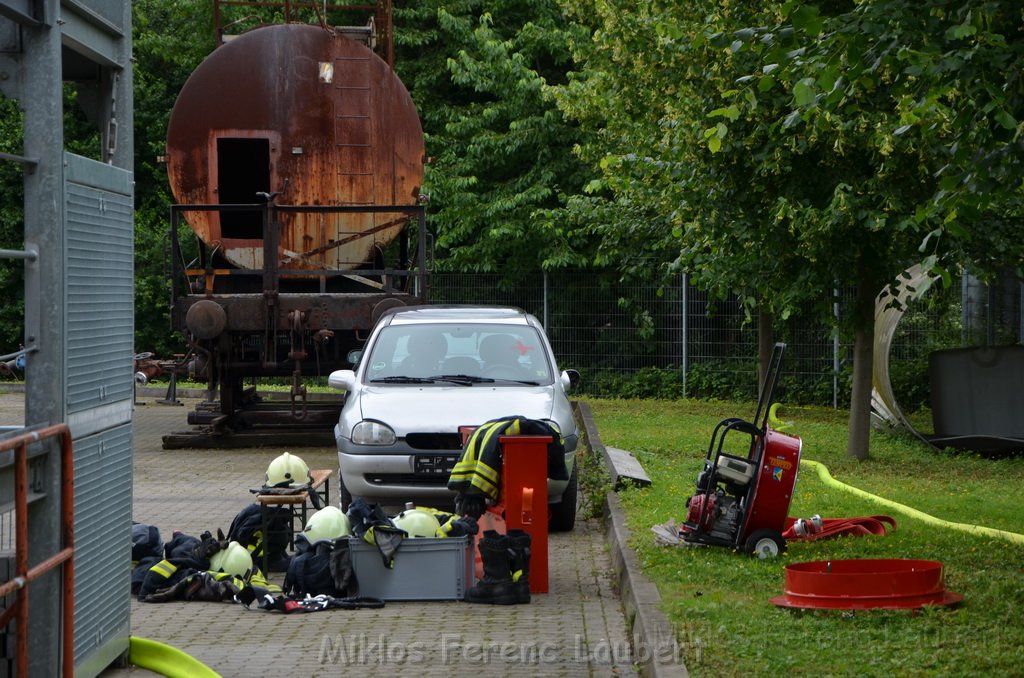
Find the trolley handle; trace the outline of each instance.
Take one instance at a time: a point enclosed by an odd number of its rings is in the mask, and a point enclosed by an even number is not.
[[[747,458],[751,458],[751,454],[755,448],[755,441],[763,436],[763,431],[752,423],[738,418],[728,418],[719,423],[716,427],[713,433],[706,457],[709,462],[713,458],[721,455],[726,433],[730,431],[737,431],[751,435],[751,442],[750,451]]]

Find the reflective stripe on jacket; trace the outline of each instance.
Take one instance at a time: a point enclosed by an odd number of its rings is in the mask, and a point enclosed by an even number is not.
[[[504,435],[546,435],[552,437],[552,442],[548,447],[548,477],[557,480],[568,479],[564,461],[564,448],[559,430],[547,422],[514,416],[496,419],[485,423],[474,430],[451,474],[448,483],[448,488],[464,495],[482,495],[497,502],[500,491],[500,478],[503,464],[500,438]]]

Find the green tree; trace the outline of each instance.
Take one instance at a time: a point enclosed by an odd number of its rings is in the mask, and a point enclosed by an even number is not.
[[[663,249],[679,248],[677,263],[714,294],[738,293],[751,309],[757,306],[784,317],[806,302],[813,302],[831,318],[832,289],[849,286],[858,292],[851,327],[855,340],[849,454],[863,458],[868,452],[874,298],[908,265],[918,261],[938,273],[964,251],[957,241],[978,243],[981,229],[964,230],[962,213],[1008,217],[1016,207],[1020,181],[1001,192],[1006,201],[964,186],[970,167],[948,180],[957,140],[972,142],[969,158],[1000,157],[990,175],[1007,177],[1017,163],[1003,158],[1013,112],[998,114],[1020,98],[1012,93],[986,117],[988,133],[965,132],[952,123],[980,119],[969,112],[973,105],[945,89],[941,67],[931,74],[931,86],[920,89],[920,57],[896,72],[901,46],[922,50],[939,35],[954,40],[965,17],[990,28],[986,44],[1004,44],[991,15],[984,20],[953,3],[878,2],[831,6],[827,17],[810,4],[736,5],[711,2],[648,5],[632,9],[624,3],[567,1],[577,17],[594,25],[593,40],[576,45],[583,72],[560,93],[560,106],[583,124],[602,127],[598,142],[585,151],[602,173],[588,187],[595,196],[569,205],[583,214],[623,214],[599,227],[617,243],[650,216],[644,237],[659,238]],[[971,66],[987,73],[987,90],[1019,90],[1014,62],[991,54],[986,66]],[[926,140],[907,135],[928,114]],[[994,243],[1007,232],[997,230],[980,239]],[[929,91],[944,102],[942,107],[930,104]],[[893,13],[883,22],[877,13]]]
[[[213,25],[210,3],[193,1],[139,0],[133,4],[133,35],[135,107],[135,228],[136,232],[135,279],[136,347],[138,351],[151,351],[164,358],[183,349],[184,339],[169,332],[169,205],[173,202],[163,162],[165,153],[167,125],[178,93],[193,70],[214,47]]]
[[[587,244],[576,240],[550,215],[583,185],[585,167],[572,153],[580,132],[566,121],[546,92],[548,85],[563,82],[572,65],[568,45],[570,31],[555,0],[516,2],[509,0],[421,0],[396,9],[396,70],[409,88],[422,116],[429,158],[425,187],[431,198],[429,217],[436,239],[436,268],[449,271],[501,272],[511,277],[526,271],[587,263],[579,253]]]
[[[819,10],[817,3],[787,2],[780,7],[785,20],[770,30],[742,29],[733,34],[759,58],[758,68],[742,79],[743,116],[760,116],[753,91],[783,92],[792,98],[789,112],[766,122],[779,139],[798,137],[830,153],[824,174],[828,202],[787,201],[795,222],[812,235],[807,252],[833,255],[839,282],[845,269],[853,272],[857,295],[854,314],[855,348],[848,454],[862,459],[868,456],[874,298],[910,264],[916,262],[948,281],[947,268],[965,260],[984,272],[1008,265],[1021,268],[1019,235],[1021,144],[1020,136],[1024,91],[1020,75],[1024,60],[1020,4],[996,0],[969,2],[887,0]]]
[[[24,340],[24,261],[16,259],[2,259],[0,263],[0,293],[5,301],[0,306],[0,353],[5,354],[17,351]],[[23,221],[23,167],[18,163],[0,160],[0,248],[18,250],[24,248]],[[23,139],[22,116],[16,101],[0,95],[0,152],[15,155],[23,155],[22,143]]]

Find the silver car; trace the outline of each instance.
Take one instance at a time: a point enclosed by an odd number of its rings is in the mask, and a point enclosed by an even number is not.
[[[536,318],[516,308],[467,306],[398,307],[382,314],[362,350],[349,355],[356,369],[333,371],[328,384],[347,392],[335,433],[338,450],[341,500],[344,509],[355,496],[386,505],[401,505],[408,501],[437,506],[450,506],[455,496],[446,488],[450,472],[461,453],[464,435],[483,422],[510,415],[552,422],[562,434],[569,480],[548,481],[550,530],[567,531],[574,527],[577,491],[575,452],[580,435],[566,392],[579,376],[574,370],[559,371],[543,328]]]

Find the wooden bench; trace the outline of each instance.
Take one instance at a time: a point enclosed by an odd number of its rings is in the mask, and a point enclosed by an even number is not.
[[[300,518],[300,530],[304,529],[311,504],[310,499],[310,492],[317,493],[324,507],[330,504],[329,480],[333,472],[329,469],[310,470],[311,482],[308,489],[291,494],[260,493],[256,495],[256,502],[260,507],[263,539],[264,545],[262,570],[264,575],[268,575],[269,556],[266,546],[269,542],[270,520],[272,509],[286,508],[289,512],[286,528],[289,548],[294,549],[295,519]]]

